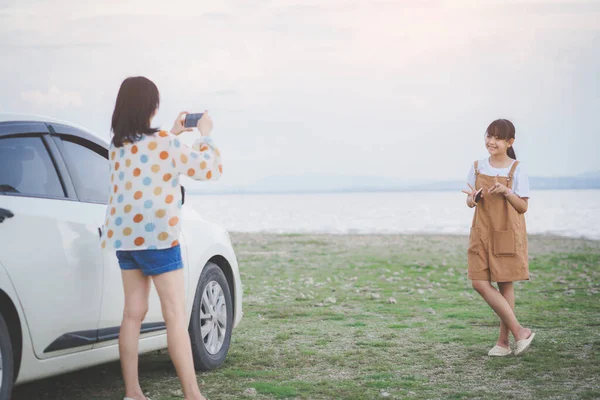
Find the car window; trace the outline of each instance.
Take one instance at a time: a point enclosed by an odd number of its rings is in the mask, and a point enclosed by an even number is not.
[[[99,203],[107,203],[108,197],[108,183],[109,165],[107,157],[108,153],[104,148],[86,140],[77,137],[61,136],[63,147],[63,155],[78,196],[81,201]]]
[[[8,138],[0,138],[0,194],[17,194],[33,196],[54,197],[65,197],[64,191],[52,160],[41,137],[12,137]]]

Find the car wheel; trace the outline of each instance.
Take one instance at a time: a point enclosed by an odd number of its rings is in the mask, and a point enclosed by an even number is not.
[[[1,314],[0,315],[0,400],[9,400],[11,396],[14,380],[14,370],[12,346],[9,333],[8,328]]]
[[[189,329],[195,366],[197,370],[209,370],[217,368],[224,362],[229,349],[231,333],[233,326],[233,308],[232,299],[227,280],[223,272],[216,264],[209,262],[204,268],[198,283],[193,306]]]

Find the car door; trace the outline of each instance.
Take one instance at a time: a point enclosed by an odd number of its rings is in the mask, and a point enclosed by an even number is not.
[[[0,256],[14,286],[25,314],[36,356],[42,359],[92,348],[97,338],[96,329],[99,320],[102,289],[102,264],[100,256],[97,224],[90,219],[86,205],[78,200],[65,166],[45,123],[8,123],[0,123],[0,210],[13,216],[0,222]]]
[[[97,225],[98,229],[102,226],[105,218],[107,198],[109,191],[109,181],[108,144],[82,130],[69,126],[58,124],[50,124],[50,128],[53,138],[65,161],[76,192],[79,199],[87,204],[89,220]],[[114,251],[104,250],[102,254],[103,264],[103,282],[101,310],[98,326],[98,347],[112,344],[117,339],[122,318],[124,299],[120,268]],[[159,300],[156,290],[152,287],[150,293],[148,313],[142,327],[142,333],[148,333],[165,329]]]

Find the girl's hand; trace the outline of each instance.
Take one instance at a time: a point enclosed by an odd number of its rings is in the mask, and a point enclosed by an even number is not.
[[[468,183],[468,185],[471,190],[470,192],[465,190],[462,190],[462,192],[468,195],[467,201],[470,206],[473,207],[477,204],[475,200],[475,198],[477,194],[478,191],[472,186]],[[483,199],[483,193],[482,191],[481,196]]]
[[[198,119],[197,127],[200,132],[202,136],[210,136],[211,133],[213,128],[213,122],[210,116],[209,115],[207,110],[205,110],[199,121]]]
[[[498,181],[498,177],[497,175],[494,179],[494,185],[493,185],[488,189],[488,193],[491,194],[501,194],[506,196],[509,192],[509,189],[505,186],[499,183]]]
[[[190,128],[186,128],[184,125],[184,121],[186,119],[182,117],[187,114],[189,112],[185,111],[180,113],[174,123],[173,127],[170,132],[175,135],[179,135],[184,132],[192,131],[194,129]]]

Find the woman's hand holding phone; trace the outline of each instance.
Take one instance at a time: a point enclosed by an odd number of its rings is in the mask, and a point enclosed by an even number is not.
[[[186,111],[182,111],[184,112],[180,112],[173,125],[173,127],[170,132],[175,135],[179,135],[184,132],[192,131],[194,129],[192,128],[186,128],[184,125],[184,120],[185,120],[184,116],[189,113]]]
[[[476,206],[476,205],[483,197],[483,189],[476,190],[474,187],[469,184],[468,185],[471,190],[471,191],[462,190],[462,192],[468,195],[467,201],[469,206],[472,207]]]
[[[213,122],[211,118],[208,113],[208,110],[205,110],[201,118],[198,120],[197,127],[201,134],[201,135],[206,137],[210,135],[212,131],[213,127]]]

